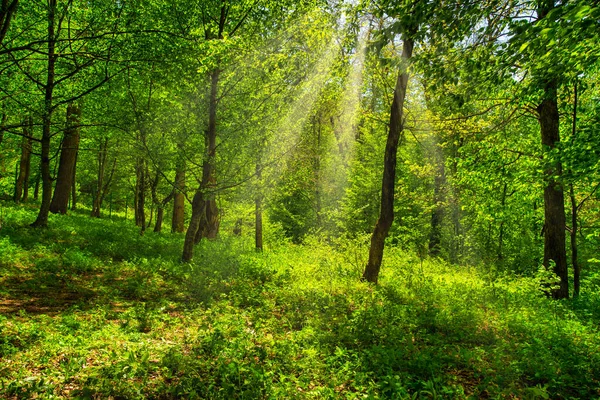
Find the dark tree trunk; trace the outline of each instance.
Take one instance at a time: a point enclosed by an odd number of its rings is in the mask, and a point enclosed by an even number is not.
[[[66,214],[68,209],[68,204],[72,189],[75,166],[80,139],[80,132],[81,110],[79,106],[75,104],[70,104],[67,108],[67,125],[63,140],[55,189],[50,208],[50,212],[55,213]]]
[[[33,123],[31,117],[24,121],[21,155],[19,166],[19,171],[15,186],[14,201],[18,203],[22,201],[26,201],[28,196],[28,186],[30,171],[32,147]]]
[[[155,226],[153,231],[157,233],[161,232],[164,214],[164,209],[162,206],[158,206],[157,209],[156,221]]]
[[[262,187],[261,183],[262,173],[262,167],[260,163],[257,163],[256,168],[256,175],[258,183],[257,191],[255,199],[255,247],[256,251],[263,251],[263,229],[262,206]]]
[[[444,204],[443,206],[444,199],[445,169],[443,157],[437,157],[442,159],[437,161],[438,164],[436,174],[434,180],[434,188],[433,199],[434,207],[431,216],[431,229],[429,239],[429,255],[435,257],[440,255],[441,247],[442,229],[442,225],[444,214]],[[440,148],[439,151],[443,151]]]
[[[182,259],[185,263],[193,258],[193,247],[200,237],[214,238],[218,234],[219,224],[219,215],[214,192],[216,188],[215,165],[217,125],[218,87],[221,70],[215,68],[210,75],[209,111],[208,126],[205,132],[205,157],[203,165],[202,181],[194,196],[192,203],[192,215],[185,238]],[[217,39],[222,41],[228,10],[224,2],[221,9]],[[215,39],[211,34],[210,30],[206,30],[206,40]]]
[[[75,163],[73,169],[73,173],[71,189],[71,210],[74,210],[73,211],[77,209],[77,197],[76,178],[77,162],[78,158],[78,154],[77,154],[75,159]]]
[[[568,285],[568,276],[565,237],[566,221],[564,203],[564,194],[562,186],[554,177],[562,175],[562,165],[560,161],[547,160],[548,164],[545,169],[544,208],[545,219],[544,232],[544,266],[549,268],[554,264],[553,270],[560,279],[560,287],[552,292],[554,299],[568,298],[569,294]],[[557,97],[557,85],[555,81],[548,81],[544,90],[544,99],[538,107],[542,144],[546,154],[559,145],[560,141],[559,130],[559,117]]]
[[[51,128],[53,109],[53,94],[55,78],[55,65],[56,61],[55,46],[56,42],[55,31],[55,22],[56,0],[48,0],[48,32],[47,77],[45,87],[44,111],[42,121],[41,156],[41,161],[40,165],[42,185],[42,199],[40,208],[37,219],[30,225],[34,227],[47,227],[51,201],[52,197],[52,181],[50,171],[50,158]]]
[[[136,225],[141,227],[143,233],[146,227],[145,204],[145,193],[146,189],[145,164],[143,159],[139,159],[137,165],[136,172],[136,176],[135,207],[135,215]]]
[[[409,77],[408,67],[412,54],[414,43],[411,38],[404,38],[402,57],[402,69],[399,73],[394,93],[394,98],[392,103],[388,138],[386,143],[380,212],[379,218],[372,234],[369,255],[369,259],[362,278],[368,282],[377,283],[383,255],[385,240],[390,229],[394,218],[394,200],[396,169],[397,151],[401,135],[403,131],[403,109]]]
[[[207,151],[203,171],[202,187],[208,192],[206,195],[205,217],[201,221],[201,237],[211,239],[216,238],[218,234],[220,221],[218,208],[216,202],[216,196],[214,192],[216,188],[216,179],[215,174],[216,168],[215,164],[216,160],[216,135],[218,95],[218,86],[220,74],[220,70],[215,70],[211,75],[211,84],[209,110],[209,119],[208,128],[206,131],[206,144]]]
[[[206,203],[200,190],[195,193],[192,203],[192,214],[185,238],[182,259],[185,262],[189,262],[193,257],[193,251],[197,233],[200,227],[200,221],[204,214],[204,208]]]
[[[36,202],[39,198],[39,192],[41,177],[41,173],[38,172],[38,173],[36,176],[34,191],[34,199]]]
[[[180,162],[176,172],[174,192],[173,211],[171,231],[174,232],[181,233],[185,231],[184,218],[185,220],[185,197],[184,193],[185,189],[185,180],[186,176],[185,169],[185,162]]]
[[[18,5],[18,0],[2,0],[0,10],[0,45],[1,45],[7,33],[11,23],[11,21],[16,10]]]

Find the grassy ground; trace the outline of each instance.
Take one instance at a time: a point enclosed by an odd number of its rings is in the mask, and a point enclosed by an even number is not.
[[[35,218],[35,210],[2,203],[4,219],[0,234],[0,398],[224,398],[380,398],[391,399],[418,398],[600,398],[600,286],[591,279],[583,283],[588,291],[576,301],[553,302],[539,292],[539,280],[487,274],[473,268],[457,268],[433,261],[422,262],[397,250],[388,251],[380,285],[376,289],[358,281],[366,253],[362,243],[342,242],[330,246],[315,241],[305,246],[284,245],[256,255],[248,238],[227,238],[199,245],[193,265],[178,263],[183,237],[166,233],[141,236],[131,222],[90,219],[87,215],[52,216],[49,230],[33,230],[26,225]]]

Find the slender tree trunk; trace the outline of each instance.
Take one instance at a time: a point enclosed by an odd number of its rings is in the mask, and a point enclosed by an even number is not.
[[[259,161],[256,166],[256,175],[258,183],[257,187],[257,191],[255,199],[255,247],[256,251],[263,251],[263,229],[262,206],[262,187],[261,183],[262,175],[262,167]]]
[[[41,173],[38,172],[38,174],[36,176],[34,191],[34,200],[37,201],[38,201],[39,197],[39,192],[41,177]]]
[[[544,264],[548,269],[553,265],[553,270],[560,279],[560,287],[552,293],[554,299],[568,298],[569,294],[568,285],[568,273],[565,240],[566,221],[564,203],[564,194],[562,186],[554,177],[562,175],[562,165],[560,161],[547,160],[549,164],[545,169],[546,186],[544,190],[544,211],[545,215],[544,236]],[[547,82],[544,91],[545,96],[538,109],[542,143],[546,154],[559,145],[560,141],[559,130],[559,118],[556,81],[552,80]]]
[[[186,176],[185,169],[185,163],[181,160],[176,171],[174,192],[172,224],[171,231],[174,232],[181,233],[185,231],[184,219],[185,217],[185,198],[184,194],[185,188],[185,180]]]
[[[404,38],[402,57],[403,64],[399,73],[394,93],[394,97],[391,109],[390,123],[385,152],[380,215],[373,232],[369,254],[369,259],[362,277],[368,282],[377,283],[383,255],[385,240],[390,229],[394,218],[394,200],[396,169],[397,151],[401,135],[403,131],[403,110],[409,76],[408,68],[412,54],[414,43],[411,38]]]
[[[137,179],[136,181],[135,206],[135,215],[136,225],[141,227],[143,232],[146,226],[145,205],[146,178],[145,175],[145,165],[144,160],[138,159],[136,171],[136,175]]]
[[[70,104],[67,108],[67,127],[64,135],[60,158],[55,190],[50,207],[50,212],[55,213],[66,214],[68,209],[68,203],[71,193],[73,184],[73,180],[80,139],[80,132],[81,110],[79,106],[75,104]]]
[[[45,87],[45,92],[44,109],[42,121],[41,156],[41,161],[40,165],[42,185],[42,199],[40,208],[37,219],[30,225],[34,227],[47,227],[51,201],[52,197],[52,181],[50,173],[50,157],[51,129],[53,109],[53,95],[55,76],[55,65],[56,61],[55,46],[56,41],[55,32],[55,22],[56,0],[48,0],[48,40],[47,77]]]
[[[32,134],[33,122],[30,116],[24,121],[21,156],[19,166],[19,171],[15,186],[14,201],[18,203],[22,201],[26,201],[28,196],[28,186],[30,171],[32,147]]]
[[[158,206],[157,208],[156,223],[153,231],[157,233],[161,232],[164,214],[164,209],[162,206]]]

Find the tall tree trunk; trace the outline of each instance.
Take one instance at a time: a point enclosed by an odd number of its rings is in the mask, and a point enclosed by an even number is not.
[[[34,200],[37,201],[38,201],[39,197],[39,191],[41,178],[41,174],[39,171],[38,174],[36,176],[34,190]]]
[[[380,214],[372,235],[368,261],[362,278],[368,282],[377,283],[383,255],[385,240],[390,229],[394,218],[394,200],[396,169],[397,151],[401,135],[403,131],[403,109],[409,77],[408,69],[414,45],[413,39],[404,37],[402,56],[403,63],[397,79],[391,111],[389,130],[385,152]]]
[[[32,147],[33,123],[32,118],[30,117],[24,121],[22,143],[21,156],[19,166],[19,171],[15,186],[14,201],[18,203],[22,201],[26,201],[28,196],[28,186],[30,171]]]
[[[211,75],[211,84],[209,110],[209,121],[206,133],[207,156],[204,164],[203,173],[202,185],[208,192],[206,195],[205,218],[200,221],[205,224],[200,232],[203,238],[213,239],[217,237],[220,223],[219,212],[216,202],[216,195],[214,191],[216,188],[216,178],[215,174],[216,170],[216,138],[217,132],[216,128],[217,124],[218,86],[220,74],[221,71],[217,69]]]
[[[56,42],[55,31],[55,18],[56,4],[57,0],[48,0],[48,34],[47,77],[45,87],[44,109],[42,121],[41,156],[41,161],[40,165],[42,184],[42,199],[40,208],[37,219],[30,225],[34,227],[47,227],[51,201],[52,197],[52,181],[50,171],[50,157],[51,129],[53,109],[53,94],[55,78],[55,67],[56,61],[55,46]]]
[[[60,158],[55,190],[50,207],[50,212],[55,213],[66,214],[68,209],[68,204],[72,189],[75,166],[79,147],[80,137],[81,108],[75,104],[70,104],[67,108],[67,126],[64,135]]]
[[[440,255],[441,247],[442,229],[442,225],[444,214],[444,193],[445,173],[445,169],[443,157],[439,157],[436,153],[437,163],[436,174],[434,178],[434,186],[433,201],[434,207],[431,214],[431,229],[429,237],[429,243],[428,247],[430,256],[436,257]],[[439,149],[440,153],[443,150]]]
[[[565,240],[566,221],[564,203],[564,194],[562,185],[554,178],[562,174],[562,166],[561,161],[547,160],[548,164],[545,170],[546,185],[544,189],[544,212],[545,216],[544,235],[544,257],[543,264],[548,268],[554,265],[553,270],[560,279],[560,287],[551,293],[555,299],[568,298],[569,294],[568,285],[568,273]],[[559,145],[560,141],[559,130],[559,117],[557,97],[557,83],[553,80],[549,80],[544,89],[544,98],[537,109],[539,116],[542,144],[546,154]]]
[[[73,172],[71,188],[71,210],[74,210],[73,211],[77,209],[77,193],[76,176],[77,178],[76,171],[77,169],[78,153],[75,157],[75,163],[73,167]]]
[[[256,166],[256,175],[258,183],[256,195],[255,200],[255,247],[256,251],[263,251],[263,229],[262,206],[262,187],[261,183],[262,173],[262,167],[259,161]]]
[[[1,45],[7,33],[11,23],[13,16],[17,9],[18,4],[18,0],[2,0],[0,8],[0,45]]]
[[[182,159],[177,167],[175,179],[172,222],[171,231],[173,232],[182,233],[185,229],[184,221],[185,215],[185,197],[184,193],[185,189],[185,180],[186,176],[185,163]]]

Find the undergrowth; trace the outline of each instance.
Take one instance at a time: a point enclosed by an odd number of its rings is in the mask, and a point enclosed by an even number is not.
[[[376,288],[359,280],[367,253],[364,239],[323,244],[315,237],[303,246],[286,244],[255,254],[250,238],[227,237],[197,245],[193,264],[179,263],[183,236],[168,233],[140,235],[130,221],[94,219],[82,214],[51,217],[49,230],[34,230],[26,225],[34,219],[34,210],[4,204],[4,219],[0,234],[0,398],[24,398],[137,399],[214,398],[343,398],[422,399],[507,398],[594,398],[600,396],[600,339],[598,328],[600,296],[597,277],[591,276],[584,284],[585,292],[575,301],[551,301],[540,290],[539,279],[493,274],[479,269],[453,266],[432,259],[421,260],[394,248],[387,249],[380,284]]]

